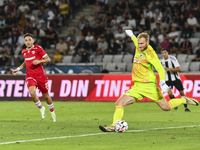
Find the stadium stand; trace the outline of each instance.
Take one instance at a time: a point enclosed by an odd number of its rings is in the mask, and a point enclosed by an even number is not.
[[[193,54],[189,55],[182,53],[179,47],[177,53],[169,54],[176,56],[182,66],[182,70],[199,71],[199,68],[197,64],[192,62],[198,49],[199,49],[198,45],[200,41],[200,19],[197,17],[198,24],[195,31],[193,27],[185,25],[185,22],[189,16],[186,12],[185,2],[181,1],[181,8],[180,10],[176,0],[169,0],[170,5],[165,2],[159,3],[153,3],[152,0],[148,1],[130,0],[109,0],[105,1],[97,0],[74,0],[76,5],[72,7],[70,0],[62,1],[58,0],[54,1],[52,0],[48,1],[42,0],[34,1],[34,3],[27,1],[23,2],[19,0],[13,1],[5,1],[4,5],[0,6],[0,22],[1,26],[0,39],[0,48],[1,52],[0,61],[0,66],[8,65],[8,61],[13,54],[18,61],[18,65],[23,62],[21,51],[24,47],[22,34],[29,32],[35,35],[36,44],[41,45],[52,59],[57,50],[56,45],[59,45],[59,51],[62,56],[62,62],[51,63],[50,65],[102,65],[104,69],[112,69],[108,71],[124,71],[131,72],[133,59],[135,51],[135,47],[132,41],[126,36],[124,39],[118,32],[119,27],[130,27],[134,32],[137,35],[142,32],[150,33],[150,42],[152,46],[158,54],[158,58],[162,57],[160,53],[162,39],[161,30],[164,29],[164,34],[168,35],[175,26],[175,30],[174,34],[177,34],[178,43],[179,45],[184,41],[184,37],[187,37],[192,44],[192,50]],[[200,5],[199,1],[188,1],[187,7],[189,6],[195,18],[198,15]],[[100,37],[104,37],[109,46],[104,48],[105,52],[100,54],[96,45],[102,41]],[[83,62],[82,57],[80,54],[81,48],[86,52],[90,62]],[[82,42],[78,49],[77,47],[80,40],[81,42],[88,34],[88,30],[92,36],[87,42]],[[63,14],[60,8],[62,5],[66,5],[70,7],[69,11]],[[8,60],[6,62],[2,60],[4,52],[6,52]],[[61,37],[66,44],[58,44],[60,39]],[[115,44],[110,44],[111,39],[114,39]],[[114,15],[118,15],[116,19],[113,19]],[[115,25],[111,27],[111,21]],[[168,13],[166,5],[170,10]],[[67,44],[67,50],[64,46]],[[164,15],[167,11],[168,15]],[[158,24],[160,28],[156,28]],[[118,37],[114,37],[117,33]],[[120,46],[119,42],[123,42]],[[125,24],[128,20],[128,25]],[[183,16],[182,20],[180,16]],[[108,29],[110,33],[107,33]]]

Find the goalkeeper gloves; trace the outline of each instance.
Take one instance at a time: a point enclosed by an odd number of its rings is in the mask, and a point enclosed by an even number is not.
[[[131,39],[135,36],[132,31],[133,30],[125,30],[125,32],[127,35],[127,36],[131,37]]]
[[[160,80],[160,82],[161,90],[166,93],[168,93],[169,89],[170,89],[166,83],[165,84],[165,80]]]

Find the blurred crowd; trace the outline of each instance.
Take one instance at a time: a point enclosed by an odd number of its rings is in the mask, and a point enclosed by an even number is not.
[[[136,36],[143,31],[150,35],[150,44],[158,54],[163,47],[169,49],[170,53],[175,55],[182,54],[196,54],[197,58],[193,61],[200,60],[200,43],[198,42],[199,47],[195,48],[195,52],[190,40],[195,34],[196,36],[195,40],[200,39],[200,0],[171,0],[173,1],[165,0],[118,0],[116,4],[112,6],[108,2],[110,1],[101,0],[97,0],[93,10],[93,14],[87,18],[83,15],[81,15],[76,28],[68,31],[68,36],[64,39],[60,39],[58,44],[56,46],[56,56],[61,55],[57,62],[61,62],[62,55],[74,55],[72,56],[80,55],[82,58],[81,62],[88,62],[90,61],[87,56],[98,55],[134,55],[135,51],[135,47],[131,39],[126,36],[124,32],[125,29],[132,29]]]
[[[17,66],[24,61],[21,55],[21,51],[25,48],[23,35],[26,33],[32,33],[34,36],[35,44],[40,45],[45,49],[55,45],[58,43],[58,34],[57,30],[63,26],[67,26],[70,18],[73,18],[75,13],[81,10],[82,4],[86,1],[82,0],[1,0],[0,3],[0,66],[6,66],[4,65],[13,66]]]
[[[196,54],[195,62],[200,60],[200,42],[198,47],[194,50],[193,43],[189,40],[192,38],[200,39],[200,0],[118,0],[114,5],[110,5],[108,0],[50,0],[15,1],[9,0],[11,1],[4,1],[0,6],[0,44],[1,50],[0,65],[17,65],[21,59],[21,51],[24,47],[23,38],[23,34],[27,32],[31,33],[35,35],[35,44],[41,45],[44,48],[50,48],[55,49],[53,56],[53,63],[62,62],[62,57],[67,55],[76,56],[81,56],[81,62],[89,62],[91,56],[98,55],[135,55],[135,47],[131,39],[126,36],[124,32],[125,29],[132,29],[136,36],[143,31],[150,35],[150,44],[158,54],[163,47],[169,49],[170,53],[175,55],[182,54]],[[89,4],[94,4],[93,13],[89,16],[80,15],[77,26],[67,31],[67,36],[63,38],[58,38],[58,31],[61,26],[68,26],[69,19],[73,19],[77,11],[82,11],[83,7],[82,5],[87,5]]]

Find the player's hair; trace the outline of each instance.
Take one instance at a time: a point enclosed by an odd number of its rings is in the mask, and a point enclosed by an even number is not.
[[[146,33],[140,33],[137,37],[137,39],[144,38],[147,40],[145,41],[149,41],[149,39],[150,39],[148,34]]]
[[[28,36],[32,37],[33,39],[34,35],[30,33],[25,33],[27,34],[24,34],[23,38],[24,36],[24,38]]]
[[[165,51],[169,52],[170,51],[166,48],[162,48],[161,50],[162,51],[160,52]]]

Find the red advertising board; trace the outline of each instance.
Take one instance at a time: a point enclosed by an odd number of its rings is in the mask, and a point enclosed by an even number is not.
[[[49,83],[49,93],[54,101],[58,100],[65,101],[115,101],[126,91],[133,85],[130,74],[125,75],[121,74],[113,75],[108,74],[104,75],[48,75],[49,80],[48,85]],[[0,81],[0,100],[10,100],[8,101],[17,100],[31,100],[24,78],[26,77],[23,75],[14,76],[10,75],[5,75],[7,76],[2,75]],[[180,76],[182,80],[184,88],[184,91],[187,96],[192,97],[200,101],[200,75],[187,75],[181,74]],[[174,88],[173,90],[175,97],[180,97],[179,92]],[[41,100],[44,100],[41,93],[37,89],[37,94]],[[149,99],[145,98],[141,101],[150,101]],[[166,99],[169,99],[166,93],[165,95]]]

